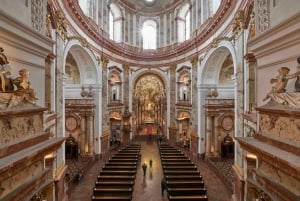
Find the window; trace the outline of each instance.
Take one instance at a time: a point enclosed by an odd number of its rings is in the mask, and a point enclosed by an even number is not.
[[[87,13],[88,9],[87,10],[88,6],[87,8],[88,4],[88,1],[86,0],[79,0],[78,2],[81,9],[85,15],[89,14]]]
[[[190,37],[190,22],[191,24],[190,17],[190,12],[189,10],[186,14],[185,19],[185,40],[189,39]]]
[[[186,3],[180,9],[178,13],[177,20],[177,25],[178,39],[177,37],[178,42],[182,42],[190,38],[191,20],[190,4]]]
[[[112,39],[113,41],[114,37],[114,24],[113,20],[114,20],[112,12],[110,10],[109,15],[109,35],[110,39]]]
[[[156,49],[156,39],[157,35],[156,33],[157,29],[156,22],[152,20],[146,20],[143,24],[142,31],[143,45],[143,49]]]
[[[213,0],[211,6],[210,4],[212,15],[214,15],[218,9],[221,3],[221,0]]]
[[[110,4],[109,19],[109,35],[110,39],[114,40],[117,42],[121,42],[122,38],[122,18],[120,10],[115,4]]]

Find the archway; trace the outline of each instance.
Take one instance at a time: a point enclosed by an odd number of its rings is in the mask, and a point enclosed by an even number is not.
[[[86,154],[92,155],[94,153],[98,153],[100,149],[96,139],[100,137],[95,135],[100,129],[98,125],[93,122],[98,122],[99,118],[99,105],[97,104],[100,100],[100,93],[97,89],[99,88],[99,74],[96,67],[97,65],[94,54],[88,49],[83,47],[77,40],[72,40],[66,45],[64,58],[65,58],[64,72],[65,74],[64,96],[65,112],[65,136],[73,136],[78,145],[79,155]]]
[[[205,152],[205,157],[220,157],[222,154],[221,143],[223,138],[228,134],[232,137],[234,137],[234,124],[235,86],[233,78],[235,70],[234,69],[234,52],[231,52],[231,44],[223,41],[217,49],[212,50],[208,53],[203,61],[202,69],[200,71],[200,89],[199,104],[200,115],[200,133],[204,133],[201,138],[202,139],[201,148],[202,153]]]
[[[162,79],[159,75],[152,73],[147,73],[140,76],[135,80],[132,100],[133,115],[134,135],[157,135],[164,134],[166,130],[165,126],[166,116],[166,98],[165,85]]]

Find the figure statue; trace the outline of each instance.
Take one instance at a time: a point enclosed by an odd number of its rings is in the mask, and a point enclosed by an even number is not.
[[[292,79],[298,76],[300,76],[300,71],[299,69],[296,73],[289,75],[288,74],[290,70],[289,68],[285,67],[281,67],[278,71],[278,76],[277,74],[276,78],[272,78],[270,81],[270,82],[275,85],[272,88],[271,92],[267,94],[267,96],[262,100],[264,101],[270,98],[270,94],[277,93],[282,93],[286,92],[285,88],[287,85],[289,79]]]
[[[12,75],[11,74],[10,70],[8,66],[9,63],[6,56],[3,52],[4,52],[4,50],[1,46],[0,48],[0,92],[12,92],[14,89],[12,82],[12,79],[7,77],[8,75]]]
[[[295,92],[300,92],[300,73],[299,75],[298,73],[297,78],[295,82]],[[298,64],[299,64],[297,68],[298,72],[300,71],[300,57],[298,57],[297,60]]]
[[[19,72],[20,77],[15,78],[13,81],[13,83],[17,86],[17,90],[16,93],[19,94],[25,94],[26,96],[26,100],[30,102],[31,103],[35,103],[35,100],[37,100],[36,95],[34,91],[31,87],[31,85],[29,81],[28,81],[30,74],[30,72],[26,69],[21,69]]]

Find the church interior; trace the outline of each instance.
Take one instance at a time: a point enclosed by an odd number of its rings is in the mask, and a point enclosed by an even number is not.
[[[298,0],[75,0],[1,0],[0,19],[0,201],[98,201],[102,200],[163,201],[167,200],[176,201],[202,200],[217,201],[300,201],[300,8]]]

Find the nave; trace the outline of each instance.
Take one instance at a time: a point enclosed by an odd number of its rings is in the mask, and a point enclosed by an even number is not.
[[[139,164],[138,164],[132,196],[132,201],[162,201],[169,200],[166,191],[164,192],[164,196],[161,195],[161,181],[163,177],[163,171],[160,157],[159,153],[159,149],[156,141],[152,141],[140,140],[132,143],[136,143],[141,144],[140,154],[141,152],[141,160]],[[85,172],[83,177],[81,181],[70,186],[69,191],[68,189],[69,200],[76,201],[87,201],[91,200],[95,183],[100,172],[102,166],[105,165],[105,159],[100,159],[95,161],[91,167]],[[191,160],[197,165],[201,175],[202,175],[207,191],[208,200],[215,201],[224,201],[231,200],[230,194],[227,190],[225,186],[219,178],[210,169],[207,165],[205,161],[201,159]],[[147,169],[146,174],[144,177],[141,164],[147,163]],[[151,158],[153,162],[152,169],[149,164]],[[116,152],[111,152],[110,155],[113,156]]]

